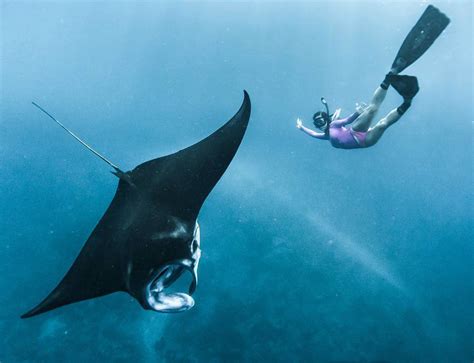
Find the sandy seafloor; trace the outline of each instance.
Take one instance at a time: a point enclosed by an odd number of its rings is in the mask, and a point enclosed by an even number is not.
[[[405,73],[418,76],[421,89],[408,113],[372,149],[343,151],[297,132],[294,119],[299,116],[310,126],[312,113],[320,108],[319,97],[325,95],[331,108],[342,107],[344,116],[352,112],[355,102],[370,100],[373,90],[380,83],[403,39],[426,5],[427,1],[241,2],[53,2],[1,1],[0,204],[0,362],[429,362],[472,362],[474,355],[473,280],[472,3],[465,1],[435,1],[453,22],[430,50]],[[79,303],[24,321],[18,317],[39,302],[63,276],[113,196],[117,182],[107,166],[90,154],[30,104],[32,100],[41,104],[101,152],[127,170],[145,160],[177,151],[203,138],[229,119],[240,106],[243,88],[249,91],[253,106],[249,129],[232,165],[207,200],[200,213],[202,258],[195,307],[187,313],[168,315],[143,310],[135,300],[123,293]],[[400,97],[391,88],[378,117],[400,104]]]

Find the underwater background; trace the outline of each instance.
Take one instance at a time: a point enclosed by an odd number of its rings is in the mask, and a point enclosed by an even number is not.
[[[387,131],[377,146],[363,150],[340,150],[304,135],[294,127],[298,116],[309,126],[312,113],[321,108],[319,97],[325,96],[332,110],[342,106],[344,116],[353,111],[355,102],[368,101],[388,70],[403,39],[429,2],[425,1],[237,2],[1,2],[0,246],[0,362],[471,362],[474,358],[473,162],[472,127],[473,118],[472,21],[473,7],[471,1],[437,1],[433,3],[451,18],[451,24],[424,56],[403,73],[418,76],[421,89],[408,113]],[[229,119],[241,104],[244,88],[249,92],[253,105],[249,129],[233,162],[205,203],[200,214],[202,256],[195,307],[186,313],[166,315],[143,310],[130,296],[120,293],[67,306],[23,321],[19,316],[42,300],[61,279],[114,195],[117,181],[106,166],[30,104],[35,100],[107,157],[127,171],[145,160],[177,151],[205,137]],[[390,88],[379,117],[400,104],[400,96]]]

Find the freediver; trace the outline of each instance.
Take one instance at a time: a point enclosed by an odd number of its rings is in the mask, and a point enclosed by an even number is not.
[[[448,17],[430,4],[406,37],[393,62],[389,72],[375,92],[370,104],[356,104],[356,111],[348,117],[340,119],[339,117],[341,110],[337,109],[334,114],[330,114],[328,105],[325,99],[321,97],[321,101],[325,107],[326,111],[320,111],[314,114],[313,119],[314,126],[323,132],[317,132],[304,126],[301,119],[297,118],[296,127],[310,136],[320,139],[329,140],[334,147],[346,149],[365,148],[375,145],[389,127],[398,121],[411,105],[412,100],[419,90],[417,77],[398,74],[422,56],[429,48],[448,25],[450,21]],[[386,95],[390,84],[403,98],[403,103],[398,107],[390,112],[372,127],[371,124]]]
[[[356,112],[345,118],[338,118],[342,109],[337,109],[334,114],[330,114],[328,105],[325,99],[321,97],[321,101],[326,108],[326,112],[320,111],[314,114],[313,119],[314,126],[323,132],[317,132],[305,127],[300,119],[297,119],[296,127],[310,136],[320,139],[329,140],[334,147],[346,149],[365,148],[375,145],[381,138],[386,129],[398,121],[411,105],[413,98],[419,90],[417,78],[413,76],[399,76],[396,69],[392,69],[386,76],[384,80],[376,90],[372,99],[369,105],[363,104],[356,104]],[[391,84],[400,94],[403,98],[403,103],[398,107],[390,112],[373,126],[371,124],[387,93],[388,88]]]

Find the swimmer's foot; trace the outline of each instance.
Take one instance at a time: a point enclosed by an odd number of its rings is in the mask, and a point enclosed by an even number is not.
[[[405,101],[397,108],[397,112],[400,116],[402,115],[410,108],[411,104],[411,100],[407,101]]]
[[[403,98],[405,102],[410,102],[419,91],[419,87],[418,83],[417,78],[413,76],[389,74],[386,78],[394,88]]]
[[[386,78],[398,93],[403,97],[404,101],[397,109],[397,111],[401,116],[406,112],[411,105],[412,100],[419,90],[418,82],[416,77],[412,76],[391,74],[389,73]]]
[[[381,88],[385,90],[387,90],[389,87],[391,83],[390,81],[391,75],[392,77],[395,73],[392,70],[388,73],[387,73],[384,79],[380,85]]]

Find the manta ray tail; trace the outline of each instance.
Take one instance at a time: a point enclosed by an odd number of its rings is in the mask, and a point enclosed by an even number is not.
[[[127,175],[120,168],[102,155],[85,142],[83,140],[54,117],[47,111],[36,103],[32,101],[32,104],[44,113],[54,121],[62,128],[80,143],[90,151],[112,167],[115,171],[111,173],[122,179],[128,182],[129,180],[125,176]]]

